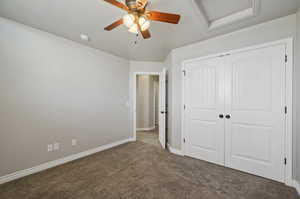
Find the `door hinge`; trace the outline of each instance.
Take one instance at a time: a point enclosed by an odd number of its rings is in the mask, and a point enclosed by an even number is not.
[[[288,112],[287,107],[287,106],[285,106],[285,114],[287,114],[287,110]]]
[[[286,64],[288,60],[288,56],[286,55],[285,55],[285,62]]]
[[[287,158],[284,158],[284,165],[287,165]]]
[[[186,76],[186,70],[181,71],[183,72],[184,76]]]

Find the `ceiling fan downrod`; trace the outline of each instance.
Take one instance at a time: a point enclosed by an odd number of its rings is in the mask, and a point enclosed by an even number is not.
[[[136,10],[137,8],[137,4],[136,0],[126,0],[126,4],[129,9],[132,10]]]

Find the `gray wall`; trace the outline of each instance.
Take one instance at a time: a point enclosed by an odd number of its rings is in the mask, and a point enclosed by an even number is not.
[[[0,108],[1,112],[0,117],[0,176],[31,167],[69,155],[128,138],[132,135],[129,128],[129,110],[126,104],[129,97],[129,62],[125,60],[43,32],[0,18]],[[60,150],[47,153],[47,144],[59,142],[61,146]],[[71,138],[76,138],[78,142],[77,146],[71,147]]]
[[[292,15],[285,17],[244,29],[225,35],[187,46],[172,50],[172,87],[171,91],[172,105],[172,109],[171,113],[172,119],[172,128],[169,132],[169,142],[171,146],[177,149],[181,149],[181,123],[182,81],[182,61],[212,54],[224,52],[234,49],[237,49],[249,46],[292,37],[296,38],[296,15]],[[296,120],[294,117],[294,125],[296,125]],[[297,139],[294,139],[294,147]],[[296,131],[294,131],[294,137],[296,136]],[[294,158],[296,155],[295,150],[294,152]]]
[[[299,185],[300,183],[300,124],[299,120],[300,114],[300,106],[299,102],[300,98],[300,9],[299,7],[297,14],[297,36],[296,40],[297,46],[296,44],[295,62],[296,60],[295,74],[294,76],[296,81],[295,82],[294,90],[296,90],[295,94],[295,98],[294,102],[297,102],[296,107],[296,114],[297,118],[295,118],[295,125],[297,125],[296,129],[297,134],[295,138],[296,138],[296,158],[297,162],[296,164],[298,169],[294,170],[296,171],[295,177],[296,175],[296,179],[298,182]]]

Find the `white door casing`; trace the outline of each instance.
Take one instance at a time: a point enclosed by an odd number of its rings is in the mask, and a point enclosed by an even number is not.
[[[134,72],[132,75],[132,94],[132,114],[133,122],[132,120],[133,130],[133,135],[132,140],[136,141],[137,135],[136,131],[137,131],[136,125],[137,115],[137,99],[136,101],[137,94],[136,90],[137,86],[137,76],[140,75],[154,75],[158,76],[162,73],[160,72]]]
[[[290,185],[292,170],[292,149],[291,122],[292,110],[285,114],[285,106],[292,106],[292,78],[292,59],[292,39],[279,41],[229,52],[204,58],[185,61],[183,69],[187,75],[184,79],[183,98],[183,105],[186,105],[186,110],[182,109],[183,115],[183,144],[183,154],[212,162],[285,183]],[[195,145],[209,145],[209,141],[218,139],[208,139],[208,132],[216,128],[204,128],[200,125],[190,124],[192,120],[188,117],[193,116],[194,120],[200,119],[197,123],[208,120],[210,114],[206,114],[204,118],[199,114],[191,114],[196,110],[195,107],[199,106],[204,110],[202,101],[197,100],[191,103],[190,97],[207,98],[212,98],[212,94],[202,97],[200,92],[190,92],[196,89],[189,86],[192,78],[189,70],[194,70],[202,77],[202,80],[193,80],[204,83],[214,77],[210,71],[202,69],[208,66],[208,62],[213,63],[211,68],[216,68],[216,65],[223,66],[224,76],[217,76],[221,79],[215,81],[223,84],[223,98],[219,91],[219,96],[223,99],[224,107],[223,112],[225,116],[230,114],[230,119],[223,118],[223,163],[221,157],[217,161],[209,155],[203,155],[202,151],[196,150],[191,152],[191,148],[196,148]],[[206,130],[206,133],[196,134],[192,132],[198,129]],[[216,103],[208,103],[210,110],[216,109]],[[217,117],[209,120],[210,124],[217,123]],[[203,136],[200,142],[189,139]],[[206,86],[198,86],[198,88],[207,88],[213,83],[209,82]],[[193,69],[197,64],[202,64],[198,69]],[[285,62],[284,58],[287,53],[288,61]],[[283,161],[287,156],[286,164],[286,168]],[[222,113],[220,108],[217,112]],[[218,64],[217,59],[221,60]],[[205,90],[202,89],[202,95]],[[210,59],[215,61],[207,61]],[[212,71],[216,69],[209,69]]]
[[[160,72],[159,79],[159,141],[161,145],[165,150],[166,147],[166,116],[167,112],[166,107],[166,71],[165,67],[161,73]]]
[[[224,119],[218,118],[223,114],[224,118],[224,66],[220,57],[215,59],[211,59],[198,61],[186,65],[185,70],[185,100],[186,104],[185,109],[185,113],[186,123],[184,127],[186,132],[186,154],[190,156],[209,161],[210,162],[223,165],[224,163]]]

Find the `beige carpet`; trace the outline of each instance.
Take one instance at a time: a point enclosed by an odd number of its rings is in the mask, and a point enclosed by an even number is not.
[[[148,131],[137,131],[137,140],[142,142],[156,146],[160,147],[159,138],[159,134],[158,129],[154,129],[156,130]]]
[[[295,190],[276,182],[215,165],[202,161],[190,158],[173,155],[155,146],[138,141],[134,143],[129,143],[64,165],[5,184],[0,186],[0,199],[7,199],[106,199],[294,199],[298,198]]]

